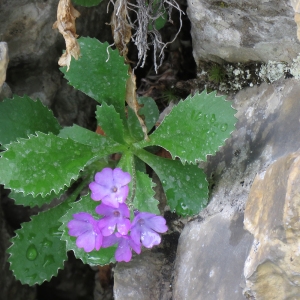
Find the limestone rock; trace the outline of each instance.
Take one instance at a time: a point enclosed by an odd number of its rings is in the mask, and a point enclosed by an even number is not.
[[[192,291],[197,290],[201,280],[206,280],[203,284],[209,288],[210,294],[219,295],[219,287],[227,286],[223,294],[227,295],[238,288],[235,283],[227,281],[227,275],[221,278],[218,285],[214,284],[213,278],[209,277],[210,269],[207,263],[207,269],[203,272],[198,270],[194,267],[190,273],[186,267],[187,261],[191,267],[193,263],[203,267],[204,262],[200,262],[207,256],[214,266],[213,260],[228,255],[231,246],[228,241],[230,222],[233,223],[234,217],[237,213],[243,213],[255,175],[266,170],[268,166],[281,157],[296,151],[300,148],[299,114],[300,108],[299,96],[300,88],[298,81],[294,79],[283,79],[271,84],[265,84],[242,90],[233,97],[233,107],[238,110],[236,115],[238,119],[235,131],[216,155],[208,157],[208,162],[201,164],[204,168],[211,187],[211,193],[209,205],[186,226],[179,241],[176,263],[176,270],[173,288],[175,299],[197,299],[192,297]],[[244,235],[242,220],[236,226],[236,231],[232,233],[232,238]],[[246,246],[246,239],[231,250],[234,252]],[[212,240],[216,240],[214,254]],[[188,289],[184,292],[184,283],[188,285]],[[226,300],[230,298],[212,298],[210,299],[222,299]],[[252,245],[248,243],[248,252]],[[184,298],[185,293],[191,297]],[[225,272],[223,264],[221,272]],[[242,258],[238,255],[237,262]],[[203,296],[198,299],[208,299]],[[244,260],[247,255],[244,251]],[[181,275],[184,269],[185,276]],[[229,261],[233,257],[228,256]],[[206,228],[206,235],[203,234]],[[194,242],[195,238],[199,243]]]
[[[6,73],[8,62],[9,62],[8,51],[7,43],[3,42],[0,42],[0,91],[1,93],[2,86],[6,79]]]
[[[260,174],[256,177],[251,189],[246,206],[244,223],[247,230],[253,234],[254,240],[251,250],[245,265],[245,275],[247,279],[247,286],[245,293],[254,297],[258,300],[271,299],[275,300],[290,299],[300,299],[300,255],[299,251],[300,237],[300,223],[299,219],[300,213],[300,151],[297,151],[281,158],[270,166],[267,171]]]
[[[297,40],[296,30],[296,25],[294,21],[294,12],[289,0],[272,0],[258,1],[248,0],[244,1],[236,0],[223,1],[205,0],[188,0],[188,8],[187,12],[191,22],[191,33],[193,40],[194,57],[197,64],[200,60],[209,61],[214,61],[220,63],[224,61],[235,63],[236,62],[245,63],[251,61],[267,62],[270,60],[291,63],[300,51],[300,44]]]
[[[249,233],[243,229],[243,213],[237,213],[230,218],[220,213],[200,223],[195,221],[186,226],[181,235],[176,260],[175,277],[173,285],[173,300],[189,299],[222,300],[240,300],[245,299],[242,293],[245,282],[243,271],[244,263],[253,239]]]
[[[163,265],[163,255],[158,253],[153,253],[149,251],[143,251],[140,255],[136,256],[128,263],[118,263],[116,267],[114,279],[114,299],[117,300],[147,300],[160,299],[160,291],[159,286],[161,269]]]

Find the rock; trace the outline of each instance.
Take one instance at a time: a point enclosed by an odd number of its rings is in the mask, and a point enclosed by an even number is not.
[[[249,0],[241,2],[240,0],[220,1],[209,0],[203,1],[188,0],[188,8],[187,12],[191,22],[191,33],[193,40],[193,51],[195,60],[198,65],[200,61],[212,61],[220,63],[224,61],[235,63],[245,63],[253,61],[258,61],[267,63],[270,60],[291,63],[300,51],[300,44],[297,40],[297,29],[294,19],[294,11],[290,4],[290,0],[276,0],[254,1]]]
[[[245,282],[243,274],[244,263],[251,245],[253,238],[248,232],[243,229],[243,213],[236,213],[230,218],[221,213],[207,219],[203,223],[195,222],[191,223],[186,226],[183,231],[180,238],[177,253],[176,263],[173,287],[173,300],[187,299],[224,300],[240,300],[245,299],[242,293]]]
[[[217,268],[213,261],[218,259],[222,260],[224,255],[229,260],[234,258],[229,256],[231,246],[228,241],[230,234],[230,224],[235,223],[236,227],[232,234],[232,238],[248,236],[243,229],[242,221],[234,223],[237,213],[241,219],[250,190],[256,174],[263,172],[275,161],[284,156],[296,151],[300,148],[299,116],[300,104],[299,99],[300,87],[297,80],[293,79],[286,80],[282,79],[272,84],[264,84],[243,90],[232,97],[233,107],[238,110],[236,115],[237,119],[236,129],[217,154],[209,157],[207,163],[202,163],[208,178],[211,189],[210,201],[208,206],[190,221],[184,230],[179,241],[176,263],[176,271],[173,284],[173,299],[193,299],[193,290],[200,292],[198,288],[201,281],[206,280],[202,284],[210,291],[210,295],[220,295],[212,299],[231,299],[231,296],[221,298],[219,288],[225,286],[224,295],[228,295],[237,289],[237,283],[227,281],[227,275],[218,279],[218,285],[214,285],[214,281],[208,275],[213,268]],[[251,240],[245,238],[240,244],[232,248],[232,255],[240,249],[251,249]],[[241,260],[247,256],[247,252],[239,252],[236,258],[241,267]],[[195,270],[204,267],[202,259],[211,261],[211,268],[207,262],[206,271]],[[191,268],[193,263],[199,267],[194,267],[190,273],[186,262]],[[243,276],[241,271],[240,276],[239,283],[242,282]],[[226,272],[223,266],[219,272]],[[190,288],[184,290],[185,284]],[[199,299],[210,299],[206,296]],[[198,245],[193,239],[199,240]],[[234,272],[229,276],[234,276]]]
[[[247,286],[245,290],[245,294],[253,297],[258,300],[263,299],[271,299],[275,300],[290,299],[299,299],[300,291],[300,256],[299,252],[300,234],[300,225],[299,221],[300,209],[300,175],[299,171],[300,167],[300,151],[296,151],[281,158],[268,167],[267,171],[257,175],[251,189],[246,206],[244,224],[247,230],[253,234],[254,240],[251,250],[246,262],[244,272],[247,279]]]
[[[10,58],[10,62],[8,66],[6,80],[13,93],[22,96],[25,94],[34,99],[38,98],[46,105],[54,110],[58,115],[62,125],[66,126],[75,123],[88,127],[91,125],[89,120],[94,118],[94,114],[89,111],[86,113],[82,108],[90,107],[90,103],[93,102],[88,96],[69,87],[61,72],[59,71],[58,60],[65,48],[64,40],[58,30],[53,30],[52,26],[56,19],[58,0],[52,0],[48,1],[40,0],[17,0],[7,1],[0,1],[0,11],[5,18],[0,18],[0,34],[1,40],[5,41],[8,45]],[[110,17],[106,8],[108,2],[107,0],[94,7],[88,8],[80,6],[76,7],[82,15],[76,20],[77,33],[81,36],[97,37],[101,34],[101,41],[112,41],[111,32],[110,27],[105,23],[109,23]],[[66,87],[68,87],[67,98],[66,96]]]
[[[137,300],[135,299],[144,300],[161,299],[159,286],[161,269],[163,265],[163,255],[159,253],[154,253],[144,250],[141,254],[136,256],[128,263],[118,263],[115,269],[114,282],[114,299],[117,300]]]
[[[9,62],[8,51],[7,43],[3,42],[0,42],[0,91],[1,93],[3,83],[5,82],[6,78],[6,73],[8,62]]]

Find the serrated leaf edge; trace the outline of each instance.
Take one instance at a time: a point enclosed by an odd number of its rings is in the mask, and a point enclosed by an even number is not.
[[[52,191],[56,194],[60,193],[63,189],[68,188],[70,187],[72,180],[76,180],[79,178],[80,174],[91,160],[95,157],[92,157],[84,166],[79,169],[78,176],[70,178],[70,181],[67,186],[65,183],[62,188],[60,188],[57,192],[55,189],[51,189],[50,191],[45,194],[41,193],[35,194],[33,192],[25,193],[25,191],[16,189],[4,184],[5,187],[9,189],[13,190],[17,192],[22,193],[25,195],[32,195],[34,198],[40,195],[44,198],[45,196],[49,195]],[[32,138],[36,138],[40,136],[40,135],[44,135],[47,136],[52,135],[58,138],[65,140],[71,140],[72,142],[87,146],[89,145],[83,144],[82,144],[73,140],[70,138],[63,138],[53,134],[54,133],[49,133],[47,134],[37,131],[35,135],[32,134],[28,135],[28,139],[22,138],[17,139],[17,141],[14,141],[8,144],[2,145],[4,146],[6,150],[2,152],[3,154],[4,153],[9,150],[9,146],[10,146],[15,143],[21,143],[22,141],[26,141],[31,139]],[[0,159],[6,159],[1,156],[1,153],[0,154],[1,158]],[[5,147],[8,146],[7,148]]]
[[[183,159],[179,156],[171,154],[173,153],[168,149],[167,149],[158,143],[154,143],[152,144],[150,141],[150,145],[154,145],[158,146],[164,149],[170,153],[174,161],[177,158],[179,158],[182,164],[185,165],[186,163],[190,164],[195,165],[201,162],[206,162],[208,157],[208,156],[212,156],[216,154],[216,153],[221,150],[219,149],[224,146],[226,141],[230,138],[235,129],[230,132],[228,137],[223,140],[216,151],[212,153],[208,153],[205,155],[206,159],[200,159],[200,158],[193,160],[194,161],[190,160]],[[185,100],[181,99],[176,106],[176,107],[180,104],[187,100],[192,99],[196,96],[200,96],[204,93],[206,93],[206,95],[215,94],[213,95],[217,98],[224,97],[224,95],[217,96],[216,91],[212,91],[211,93],[207,93],[206,89],[200,93],[198,92],[193,95],[189,95]],[[169,116],[171,113],[173,109],[167,114],[166,114],[163,120],[159,125],[154,132],[160,127]],[[148,142],[142,141],[143,142],[135,143],[141,145],[142,147],[149,146]],[[236,121],[233,125],[235,128],[238,120],[236,117],[237,112],[234,115]],[[232,105],[231,103],[230,107],[234,110],[237,111]],[[228,102],[232,102],[230,100],[224,99],[224,101]],[[151,135],[150,134],[150,139],[151,141]]]
[[[21,228],[20,228],[14,231],[16,235],[10,238],[11,245],[6,249],[6,253],[10,254],[7,260],[9,263],[9,268],[12,272],[16,280],[20,281],[21,283],[22,284],[23,284],[20,279],[17,278],[15,274],[14,269],[12,269],[12,265],[11,258],[13,255],[13,253],[9,252],[9,249],[12,248],[15,243],[12,241],[15,239],[18,237],[19,237],[18,232],[24,228],[23,225],[23,224],[31,222],[33,217],[37,216],[46,211],[42,211],[37,214],[38,215],[30,216],[30,221],[21,223]],[[61,268],[59,267],[58,266],[56,275],[52,275],[49,279],[46,279],[39,283],[37,281],[31,285],[38,284],[40,284],[39,285],[46,281],[50,282],[49,281],[53,278],[51,277],[55,277],[58,275],[58,271],[63,269],[64,267],[64,266]],[[68,258],[66,254],[66,258],[65,258],[62,263],[64,264],[64,263]],[[60,229],[61,225],[60,227],[57,229]],[[30,284],[25,283],[28,285]],[[59,218],[58,222],[60,220]]]

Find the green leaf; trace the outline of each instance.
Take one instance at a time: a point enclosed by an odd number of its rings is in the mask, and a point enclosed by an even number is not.
[[[102,43],[96,39],[87,37],[87,38],[82,37],[78,39],[81,50],[81,57],[77,60],[72,59],[69,71],[67,72],[65,67],[61,69],[69,83],[76,88],[80,90],[100,103],[105,102],[109,105],[113,105],[124,121],[125,119],[125,113],[124,109],[125,105],[126,83],[128,77],[127,72],[128,67],[124,63],[124,59],[119,55],[118,50],[110,50],[108,43]]]
[[[148,212],[159,215],[160,213],[159,209],[158,208],[159,201],[154,198],[155,193],[153,189],[155,185],[151,179],[147,174],[137,171],[136,172],[136,190],[135,197],[133,203],[134,208],[135,208],[142,212]]]
[[[154,155],[144,150],[140,150],[137,154],[139,158],[146,162],[156,173],[159,177],[162,183],[163,188],[166,194],[167,200],[171,210],[175,210],[177,214],[184,216],[196,214],[207,205],[208,193],[208,185],[203,170],[194,165],[182,165],[181,161],[175,160],[165,159]]]
[[[136,172],[134,160],[134,157],[132,153],[128,151],[123,153],[121,158],[119,162],[118,163],[117,167],[122,169],[124,172],[128,172],[131,176],[131,180],[128,185],[129,187],[129,193],[127,197],[126,203],[131,211],[133,211],[133,203],[132,205],[135,196],[136,190]]]
[[[216,92],[208,94],[204,90],[201,94],[197,94],[190,96],[184,101],[180,101],[178,105],[172,109],[171,113],[167,115],[161,124],[157,129],[150,137],[150,142],[141,142],[140,146],[158,145],[164,148],[170,152],[173,158],[178,157],[183,163],[188,162],[194,163],[197,161],[206,160],[207,155],[213,155],[223,145],[225,140],[229,137],[231,132],[235,129],[236,118],[234,116],[235,110],[231,107],[231,103],[225,100],[225,96],[216,96]]]
[[[72,250],[77,258],[81,259],[85,263],[91,265],[105,265],[115,261],[114,254],[115,254],[116,246],[114,246],[107,248],[102,248],[98,251],[95,250],[88,253],[86,253],[83,249],[76,246],[76,237],[69,236],[68,232],[67,223],[73,219],[73,214],[81,212],[85,212],[89,213],[94,216],[95,219],[99,219],[100,216],[95,212],[95,208],[101,203],[96,201],[91,200],[90,195],[86,195],[81,198],[81,200],[71,204],[72,208],[67,211],[67,212],[60,220],[63,224],[59,229],[63,231],[62,238],[66,242],[66,246],[67,250]]]
[[[61,130],[58,136],[65,139],[69,138],[78,143],[90,146],[98,152],[103,153],[103,156],[109,155],[109,154],[117,152],[120,150],[120,145],[109,138],[98,134],[75,124],[71,127],[66,127]]]
[[[47,204],[51,203],[54,198],[60,198],[63,193],[65,193],[66,189],[60,191],[58,195],[53,192],[52,190],[50,194],[43,197],[40,195],[36,195],[38,196],[34,198],[32,194],[25,195],[21,192],[13,191],[9,194],[9,198],[15,200],[15,204],[19,205],[28,206],[32,207],[37,206],[41,207],[43,204]]]
[[[56,194],[66,186],[70,186],[71,179],[78,179],[80,170],[82,170],[88,161],[92,159],[95,155],[90,146],[77,143],[69,139],[64,139],[51,134],[47,135],[39,132],[37,136],[30,136],[28,140],[22,139],[16,142],[7,145],[7,151],[1,153],[0,166],[0,181],[7,187],[26,194],[32,194],[35,198],[39,193],[44,197],[52,191]]]
[[[8,261],[11,263],[10,268],[13,272],[16,278],[21,281],[22,284],[27,284],[31,285],[36,284],[40,284],[45,281],[49,281],[51,277],[56,275],[59,269],[63,269],[63,262],[67,259],[66,250],[66,243],[60,239],[61,233],[58,229],[60,225],[59,219],[66,211],[68,206],[65,202],[56,207],[32,217],[30,222],[24,223],[22,224],[22,228],[16,231],[16,236],[11,240],[13,244],[7,251],[10,255]]]
[[[101,2],[103,1],[101,0],[73,0],[73,2],[74,4],[83,6],[88,7],[96,6],[97,5]]]
[[[154,100],[150,97],[139,97],[138,99],[138,103],[143,106],[139,111],[139,115],[145,120],[145,124],[147,128],[148,132],[153,128],[159,117],[159,111],[157,106]],[[127,120],[130,133],[133,138],[138,141],[143,139],[144,135],[142,129],[138,120],[133,110],[129,107],[128,108],[128,118]]]
[[[7,99],[0,103],[0,144],[8,144],[18,138],[27,138],[29,134],[33,134],[37,131],[45,133],[51,132],[57,134],[60,129],[57,119],[53,115],[53,113],[38,100],[35,101],[27,96],[21,97],[15,95],[13,99]]]
[[[102,129],[108,137],[120,143],[124,143],[124,129],[122,121],[120,117],[120,114],[117,113],[113,106],[109,106],[105,103],[101,103],[103,104],[101,106],[97,106],[96,116],[98,124]]]

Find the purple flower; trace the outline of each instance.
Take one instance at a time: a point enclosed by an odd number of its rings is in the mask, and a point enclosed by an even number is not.
[[[105,168],[100,172],[96,173],[95,177],[95,181],[90,183],[89,186],[92,192],[91,194],[91,198],[96,201],[102,200],[104,204],[117,208],[119,207],[119,203],[124,203],[128,195],[129,191],[128,183],[131,181],[131,177],[129,173],[123,171],[119,168],[115,168],[114,170],[110,168]]]
[[[151,213],[145,212],[141,212],[137,213],[132,223],[130,235],[132,239],[136,244],[141,242],[147,248],[151,248],[155,245],[158,245],[161,241],[161,236],[157,233],[162,233],[166,232],[169,228],[165,225],[167,221],[162,217]]]
[[[132,256],[131,248],[132,249],[138,254],[142,253],[141,252],[141,247],[140,243],[136,244],[131,238],[131,237],[126,235],[122,235],[118,233],[109,236],[103,237],[103,240],[102,247],[105,248],[109,247],[117,243],[118,243],[118,246],[115,255],[116,260],[119,262],[123,261],[128,262],[131,260]]]
[[[99,250],[102,244],[102,236],[101,229],[98,225],[98,221],[94,219],[92,215],[84,212],[81,212],[73,215],[74,219],[68,222],[67,226],[69,229],[68,235],[77,237],[76,242],[77,247],[83,248],[85,252],[90,252],[95,249]]]
[[[115,208],[102,203],[96,207],[96,212],[99,214],[104,216],[99,222],[103,236],[108,236],[114,233],[116,226],[118,231],[121,235],[126,235],[130,229],[131,225],[130,221],[128,218],[130,217],[130,213],[128,208],[126,204],[125,203],[121,203],[119,204],[119,208]]]

